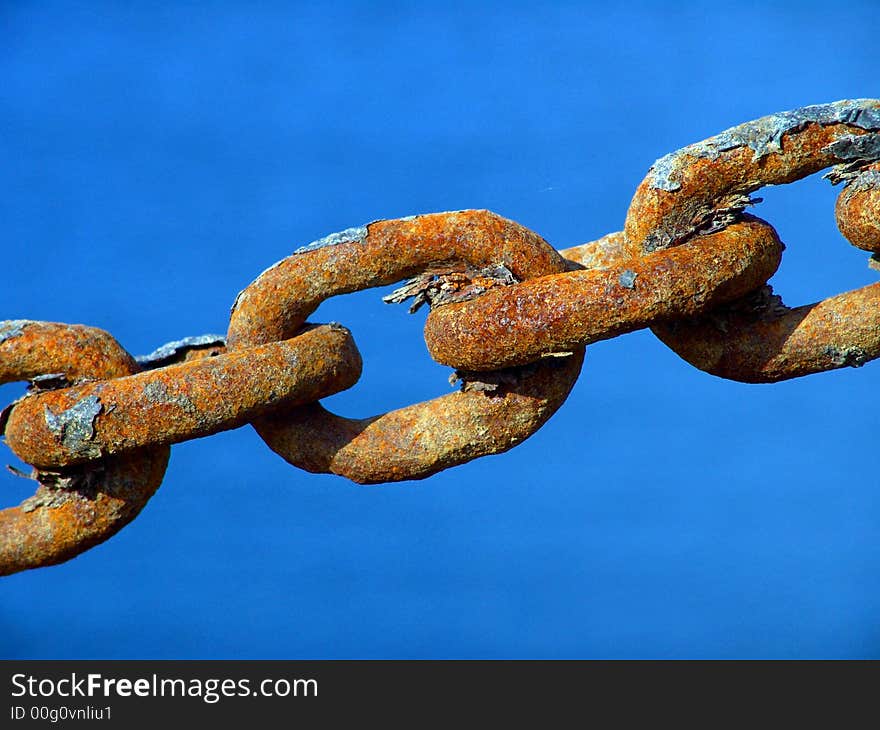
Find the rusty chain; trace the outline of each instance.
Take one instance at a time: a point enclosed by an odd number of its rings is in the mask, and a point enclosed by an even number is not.
[[[880,356],[880,282],[806,306],[788,308],[766,283],[780,264],[784,247],[771,225],[744,212],[761,186],[791,182],[828,167],[831,183],[844,185],[835,209],[839,230],[854,245],[872,253],[871,266],[880,269],[880,100],[846,100],[772,115],[728,130],[657,160],[635,193],[622,230],[581,246],[557,251],[534,232],[488,211],[470,210],[377,221],[314,241],[265,271],[234,300],[227,337],[203,336],[171,343],[135,360],[107,332],[84,326],[18,320],[0,321],[0,383],[29,380],[28,392],[0,414],[0,429],[13,453],[32,467],[37,492],[17,507],[0,510],[0,575],[63,562],[110,537],[136,516],[162,482],[171,444],[251,424],[274,452],[302,470],[338,474],[361,484],[419,479],[481,456],[506,451],[530,436],[562,405],[579,374],[586,344],[647,327],[686,361],[716,376],[748,382],[772,382],[864,363]],[[349,331],[339,324],[317,325],[306,321],[325,298],[408,280],[384,301],[414,300],[410,310],[429,304],[424,336],[433,359],[455,368],[458,392],[367,419],[350,419],[328,412],[317,401],[356,384],[361,372],[361,358]]]

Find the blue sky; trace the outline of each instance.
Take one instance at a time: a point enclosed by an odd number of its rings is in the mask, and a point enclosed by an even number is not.
[[[834,8],[818,3],[631,3],[620,9],[586,3],[495,3],[157,4],[129,10],[112,3],[12,3],[0,8],[0,246],[5,276],[0,292],[0,317],[84,323],[107,329],[134,355],[187,335],[225,331],[233,297],[270,264],[322,235],[375,219],[462,208],[487,208],[532,228],[560,249],[620,229],[632,194],[655,158],[741,122],[802,105],[878,95],[876,40],[880,17],[869,1]],[[645,331],[589,347],[582,375],[567,403],[537,435],[507,454],[481,459],[423,481],[370,487],[295,470],[269,451],[249,427],[174,447],[164,484],[138,519],[110,541],[69,563],[0,580],[0,657],[48,658],[621,657],[876,657],[880,652],[880,551],[876,538],[880,509],[874,460],[879,369],[876,363],[771,386],[733,384],[693,370]],[[366,363],[360,383],[326,403],[349,416],[366,416],[448,392],[448,370],[430,361],[420,334],[424,316],[382,304],[383,288],[327,301],[312,320],[342,322],[352,330]],[[774,224],[788,248],[773,285],[791,306],[876,281],[863,253],[845,244],[833,221],[836,188],[814,178],[764,192],[756,213]],[[1,474],[2,507],[27,497],[28,484]],[[0,387],[4,404],[21,393],[20,384]]]

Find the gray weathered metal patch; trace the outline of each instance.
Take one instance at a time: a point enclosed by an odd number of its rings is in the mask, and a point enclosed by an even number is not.
[[[320,249],[325,247],[347,243],[361,243],[367,238],[369,224],[361,226],[348,228],[342,231],[330,234],[324,237],[299,248],[294,251],[292,255],[297,255]]]
[[[152,369],[168,363],[176,361],[189,350],[200,347],[209,347],[214,346],[225,347],[226,341],[224,335],[210,334],[193,336],[166,343],[147,355],[137,356],[136,361],[146,369]]]
[[[90,443],[95,434],[94,427],[94,421],[104,408],[98,397],[94,395],[90,395],[58,414],[52,413],[47,406],[44,411],[44,415],[47,426],[52,433],[60,435],[63,446],[74,455],[92,458],[98,457],[102,454],[98,445]]]
[[[17,337],[21,335],[25,327],[33,322],[30,320],[8,320],[4,321],[0,321],[0,344],[10,339]]]
[[[715,160],[722,152],[748,146],[753,152],[755,161],[773,152],[781,152],[781,142],[783,135],[797,131],[811,123],[817,123],[821,125],[847,124],[869,131],[880,130],[880,111],[875,100],[857,99],[804,107],[800,109],[774,114],[730,128],[704,141],[690,145],[658,159],[648,172],[651,187],[668,191],[675,191],[681,186],[677,174],[684,156]]]

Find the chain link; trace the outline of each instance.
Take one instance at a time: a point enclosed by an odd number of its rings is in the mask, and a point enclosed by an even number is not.
[[[433,400],[366,419],[351,419],[338,416],[315,404],[303,409],[291,409],[254,422],[255,428],[271,448],[292,464],[313,472],[334,472],[361,484],[423,478],[444,469],[484,455],[505,451],[534,433],[564,401],[577,378],[583,356],[583,346],[566,358],[507,373],[490,397],[474,389],[465,389]],[[537,234],[487,211],[463,211],[376,222],[323,239],[304,248],[266,271],[238,296],[230,320],[229,347],[292,335],[326,297],[387,284],[415,275],[432,280],[452,270],[478,270],[499,265],[519,281],[566,270],[566,261]]]
[[[0,511],[0,575],[62,562],[107,539],[136,516],[162,482],[171,444],[251,423],[267,444],[287,461],[308,471],[334,473],[363,484],[422,478],[481,456],[505,451],[532,435],[564,402],[580,372],[586,344],[647,327],[686,361],[714,375],[749,382],[771,382],[868,362],[880,356],[880,283],[790,310],[766,283],[780,264],[784,247],[771,225],[743,212],[761,186],[787,183],[830,167],[827,177],[844,186],[836,205],[837,226],[850,243],[880,258],[880,100],[849,100],[772,115],[734,128],[657,160],[635,193],[622,230],[588,244],[557,251],[531,230],[487,211],[471,210],[379,221],[334,234],[302,248],[264,272],[235,299],[226,340],[210,335],[173,342],[144,358],[134,359],[106,332],[88,327],[21,320],[0,321],[0,383],[29,380],[28,393],[0,413],[0,429],[12,451],[32,468],[38,490],[20,506]],[[385,301],[414,300],[411,310],[430,305],[424,336],[433,359],[456,368],[458,392],[367,419],[350,419],[328,412],[317,400],[355,385],[363,365],[351,334],[339,324],[317,325],[305,321],[325,298],[410,279]]]

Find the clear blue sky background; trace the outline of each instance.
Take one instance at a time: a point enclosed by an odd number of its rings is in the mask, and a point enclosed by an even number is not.
[[[776,111],[845,98],[880,96],[876,2],[820,3],[553,3],[149,3],[132,10],[119,4],[12,2],[0,4],[0,317],[86,323],[109,330],[135,355],[185,335],[225,331],[232,298],[266,267],[316,237],[370,220],[443,210],[485,207],[534,229],[560,248],[620,229],[632,192],[656,157],[734,125]],[[453,469],[422,482],[370,487],[297,471],[268,450],[250,427],[174,447],[165,483],[138,519],[112,540],[65,565],[0,579],[0,655],[7,658],[662,657],[877,657],[880,653],[880,502],[876,444],[880,366],[872,364],[773,386],[732,384],[693,370],[644,331],[589,347],[582,377],[568,401],[544,429],[514,451]],[[376,290],[327,302],[313,320],[339,320],[352,328],[366,363],[361,383],[328,403],[346,414],[364,416],[448,392],[447,369],[431,363],[420,335],[423,316],[383,305]],[[792,306],[875,281],[864,254],[848,246],[835,228],[831,185],[812,179],[766,192],[757,213],[774,223],[789,249],[773,283]],[[31,487],[1,475],[2,505],[18,504]],[[23,388],[0,387],[4,404]]]

